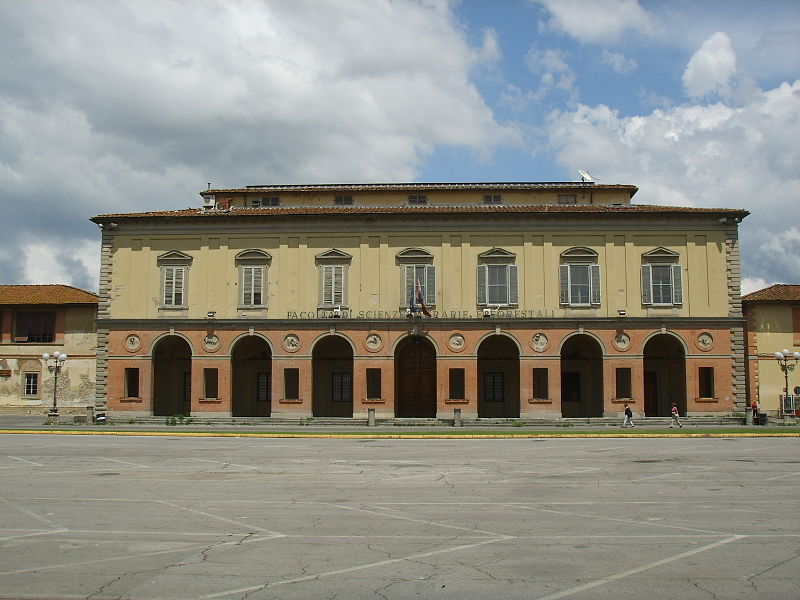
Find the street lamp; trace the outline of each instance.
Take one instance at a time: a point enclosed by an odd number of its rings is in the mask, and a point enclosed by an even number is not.
[[[774,355],[785,378],[784,397],[786,399],[789,395],[789,385],[788,381],[789,377],[789,372],[793,371],[800,358],[800,352],[791,352],[787,349],[781,350],[783,351],[775,352]],[[785,399],[784,401],[783,405],[787,404]]]
[[[54,374],[53,403],[52,408],[48,414],[51,417],[58,417],[57,398],[57,387],[58,375],[63,367],[67,359],[67,354],[56,351],[51,355],[45,352],[42,357],[49,371]],[[52,357],[53,364],[48,364]]]

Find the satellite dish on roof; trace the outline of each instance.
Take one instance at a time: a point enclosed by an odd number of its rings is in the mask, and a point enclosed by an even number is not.
[[[578,171],[581,177],[581,181],[584,182],[594,182],[594,180],[588,172],[584,170],[580,170]]]

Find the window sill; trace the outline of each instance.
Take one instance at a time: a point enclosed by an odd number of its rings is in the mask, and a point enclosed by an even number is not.
[[[201,398],[197,401],[201,404],[220,404],[222,403],[222,399],[220,398]]]
[[[697,403],[718,403],[719,401],[718,399],[714,398],[696,398],[695,401]]]
[[[531,398],[527,400],[529,404],[552,404],[554,400],[547,398]]]
[[[121,403],[131,403],[129,404],[137,403],[141,403],[142,399],[138,397],[125,397],[119,399],[120,404]]]
[[[362,399],[361,403],[366,404],[385,404],[386,400],[385,399],[377,398],[369,398],[365,399]]]
[[[281,404],[302,404],[304,400],[300,399],[290,399],[284,398],[279,400],[280,405]]]
[[[445,399],[445,404],[468,404],[470,400],[466,399]]]
[[[626,403],[631,404],[635,404],[635,401],[630,398],[612,398],[611,402],[614,403],[619,404]]]

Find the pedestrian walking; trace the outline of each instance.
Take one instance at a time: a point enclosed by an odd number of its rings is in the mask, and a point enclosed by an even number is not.
[[[624,405],[624,418],[623,427],[635,427],[632,420],[633,414],[631,409],[627,402]]]
[[[754,425],[758,425],[759,423],[758,416],[758,412],[759,404],[757,399],[753,399],[751,403],[752,413],[752,420]]]
[[[680,421],[679,414],[679,410],[676,403],[672,403],[671,413],[672,421],[670,428],[674,428],[676,425],[680,428],[682,428],[682,425]]]

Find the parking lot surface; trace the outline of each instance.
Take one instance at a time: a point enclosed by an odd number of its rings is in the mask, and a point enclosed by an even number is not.
[[[0,435],[0,598],[174,599],[179,598],[497,599],[743,598],[796,598],[800,583],[800,438],[555,439],[400,439],[257,439],[249,438],[33,435]]]

